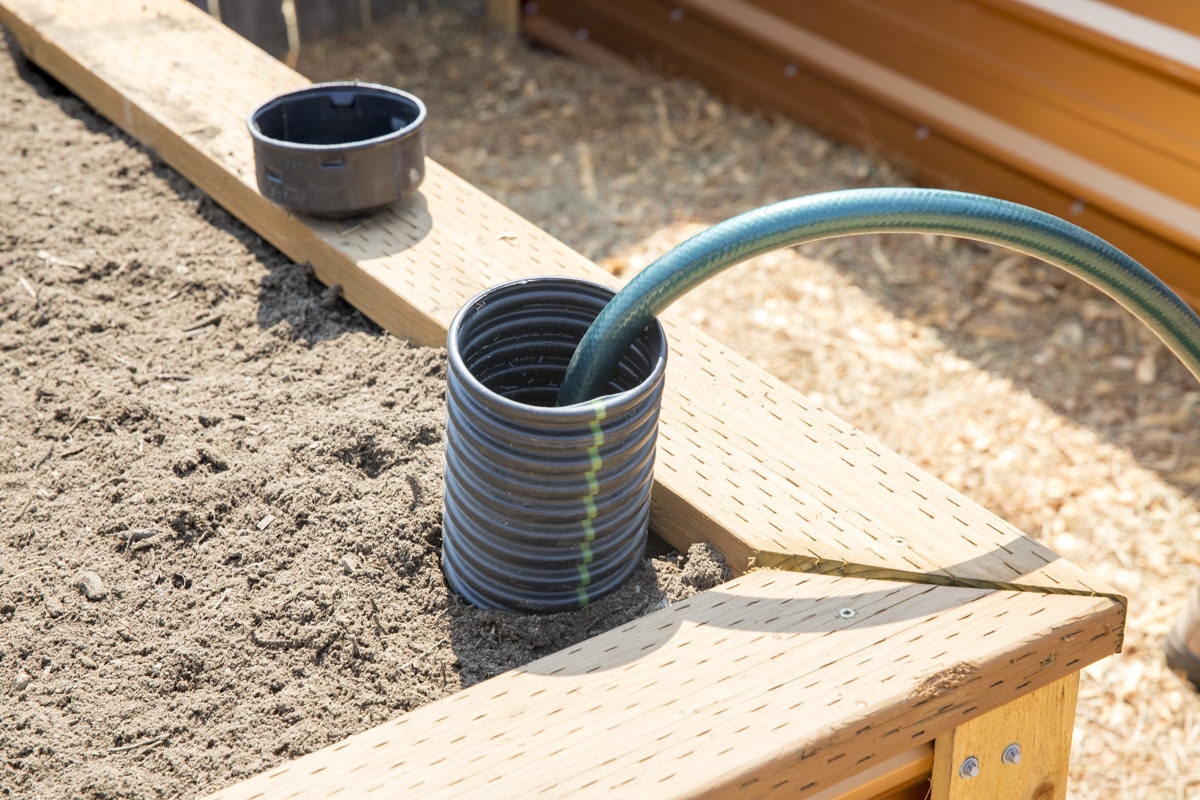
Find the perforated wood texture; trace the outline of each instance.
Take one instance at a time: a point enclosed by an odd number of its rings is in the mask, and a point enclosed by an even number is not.
[[[1109,652],[1122,617],[1118,605],[1106,599],[920,585],[762,570],[754,572],[674,606],[493,679],[211,796],[211,800],[361,796],[482,797],[684,797],[793,798],[814,794],[844,778],[911,749],[971,718],[1071,673]]]

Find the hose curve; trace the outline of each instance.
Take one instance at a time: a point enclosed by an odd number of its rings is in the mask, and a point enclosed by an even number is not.
[[[783,201],[726,220],[680,244],[641,272],[609,302],[587,331],[569,363],[557,400],[560,406],[584,402],[598,396],[621,354],[658,313],[692,288],[725,269],[772,250],[834,237],[875,233],[926,233],[958,237],[1006,247],[1054,265],[1104,291],[1150,328],[1200,381],[1200,317],[1146,268],[1099,237],[1058,217],[1015,203],[970,193],[918,188],[874,188],[830,192]]]

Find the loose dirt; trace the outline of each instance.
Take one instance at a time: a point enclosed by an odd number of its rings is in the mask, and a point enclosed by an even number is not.
[[[0,795],[25,797],[157,798],[202,795],[723,581],[723,567],[701,546],[689,558],[671,552],[645,564],[624,589],[580,612],[538,617],[474,610],[445,589],[439,564],[444,355],[388,336],[219,208],[174,172],[22,60],[5,40],[0,61],[0,449]]]

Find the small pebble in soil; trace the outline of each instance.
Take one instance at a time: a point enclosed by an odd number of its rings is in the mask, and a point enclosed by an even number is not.
[[[32,679],[31,675],[24,670],[18,672],[14,681],[14,687],[17,692],[25,691]]]
[[[76,584],[89,601],[100,601],[106,598],[108,593],[107,589],[97,573],[89,571],[84,571],[77,579]]]
[[[64,613],[65,609],[62,601],[58,596],[52,595],[47,595],[44,599],[44,603],[47,614],[52,618],[58,618]]]
[[[81,653],[77,656],[79,661],[85,668],[92,669],[96,669],[99,665],[92,658],[85,654]]]
[[[350,555],[344,555],[340,560],[340,564],[343,570],[346,575],[353,575],[357,570],[357,565],[355,559]]]

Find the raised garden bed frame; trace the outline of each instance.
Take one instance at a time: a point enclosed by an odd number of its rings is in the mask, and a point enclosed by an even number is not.
[[[928,779],[935,797],[1063,797],[1079,669],[1121,649],[1125,600],[1094,578],[668,313],[671,354],[662,418],[651,527],[678,548],[705,539],[720,547],[739,576],[727,584],[218,792],[216,798],[364,796],[588,796],[860,798],[922,796]],[[530,274],[572,275],[612,284],[611,276],[433,162],[416,201],[358,222],[321,222],[290,215],[258,195],[244,116],[263,99],[307,84],[305,79],[182,0],[0,0],[0,18],[32,59],[160,156],[293,259],[311,262],[317,275],[384,328],[423,344],[440,345],[453,313],[483,287]],[[1003,763],[1003,750],[1015,742],[1023,748],[1020,764]],[[978,773],[962,767],[976,757]]]

